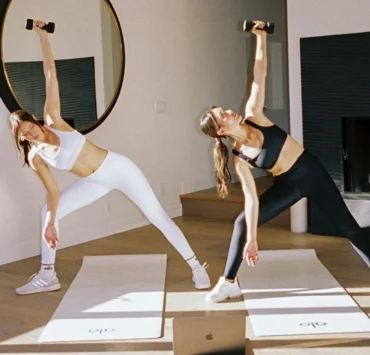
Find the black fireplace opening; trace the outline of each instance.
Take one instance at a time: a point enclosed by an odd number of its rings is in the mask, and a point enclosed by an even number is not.
[[[370,117],[345,117],[341,119],[342,143],[343,185],[344,193],[358,194],[370,192],[370,139]]]

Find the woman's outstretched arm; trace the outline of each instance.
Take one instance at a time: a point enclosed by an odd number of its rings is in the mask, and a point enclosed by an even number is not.
[[[259,200],[254,178],[250,170],[250,167],[248,163],[234,156],[233,159],[235,170],[240,181],[244,196],[245,224],[246,222],[246,244],[243,253],[243,257],[249,266],[254,266],[258,261],[258,251],[257,232],[259,213]]]
[[[49,125],[60,123],[64,122],[61,117],[60,103],[59,86],[56,69],[55,63],[49,40],[47,31],[41,29],[45,23],[41,21],[34,21],[34,30],[39,34],[43,60],[43,70],[45,78],[46,92],[46,100],[44,110],[44,115],[45,123]]]
[[[45,224],[45,228],[42,232],[44,238],[51,248],[56,248],[58,240],[57,232],[54,224],[55,222],[58,206],[59,206],[60,194],[59,188],[49,168],[45,163],[38,155],[31,151],[29,157],[30,165],[37,174],[45,187],[47,194],[47,201],[46,208],[47,208]]]
[[[263,26],[263,22],[257,22],[252,31],[250,31],[256,35],[256,46],[254,67],[253,74],[253,80],[250,95],[246,104],[245,111],[246,117],[255,116],[262,113],[263,111],[265,99],[265,85],[267,73],[267,46],[266,41],[267,33],[263,30],[259,30],[258,27]]]

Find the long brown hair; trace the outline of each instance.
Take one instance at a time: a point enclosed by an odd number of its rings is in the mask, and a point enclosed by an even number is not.
[[[24,160],[24,164],[30,166],[28,158],[28,154],[31,148],[30,142],[26,140],[21,140],[19,133],[19,122],[30,122],[37,125],[42,129],[42,124],[34,118],[31,114],[26,111],[22,110],[18,110],[10,114],[9,120],[10,128],[11,128],[15,143],[21,157],[21,154],[23,149]]]
[[[227,146],[223,143],[222,138],[225,137],[219,136],[217,132],[219,128],[216,119],[211,110],[218,107],[216,106],[210,106],[205,113],[201,115],[200,120],[200,124],[202,132],[207,135],[215,139],[215,145],[213,150],[213,154],[215,165],[215,170],[217,183],[217,187],[218,193],[220,197],[225,198],[228,196],[231,180],[231,176],[228,167],[229,154]]]

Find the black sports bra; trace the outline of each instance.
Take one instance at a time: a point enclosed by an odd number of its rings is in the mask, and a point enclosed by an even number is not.
[[[249,162],[253,166],[258,168],[267,169],[271,169],[275,164],[278,158],[288,135],[286,132],[279,127],[275,125],[269,126],[261,126],[247,119],[243,122],[260,130],[263,134],[264,140],[261,151],[254,159],[250,158],[235,149],[231,150],[233,154]]]

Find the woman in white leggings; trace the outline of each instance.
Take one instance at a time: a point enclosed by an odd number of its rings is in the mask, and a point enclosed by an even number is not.
[[[123,155],[98,147],[64,121],[61,116],[59,92],[59,88],[54,61],[47,32],[41,29],[46,24],[41,21],[34,21],[34,29],[39,35],[42,50],[44,71],[46,83],[46,99],[44,111],[44,126],[34,116],[23,110],[14,111],[10,116],[10,126],[19,152],[24,154],[25,164],[34,169],[46,188],[47,194],[47,203],[42,209],[42,233],[41,266],[39,272],[31,277],[28,283],[16,289],[17,294],[30,294],[57,290],[61,287],[54,268],[59,231],[59,222],[61,218],[99,199],[112,190],[118,190],[122,192],[137,205],[152,224],[157,227],[188,264],[192,271],[192,279],[198,289],[210,288],[210,280],[204,266],[200,264],[188,242],[181,231],[163,209],[143,173],[130,159]],[[75,182],[61,193],[48,166],[61,170],[69,171],[81,178]]]

